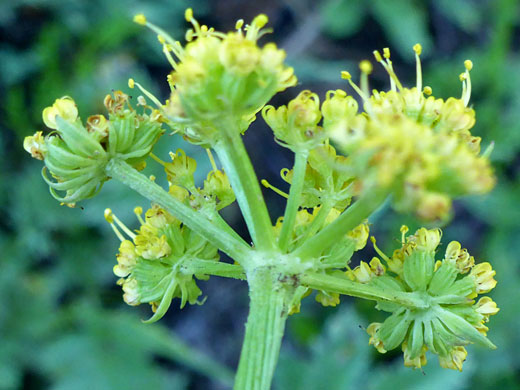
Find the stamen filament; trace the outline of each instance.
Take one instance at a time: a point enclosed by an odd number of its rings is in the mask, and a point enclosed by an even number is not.
[[[422,91],[422,71],[421,64],[420,55],[422,51],[422,47],[420,44],[416,44],[413,48],[415,52],[416,62],[416,86],[418,91]]]
[[[281,190],[271,185],[267,180],[263,179],[262,178],[261,183],[262,185],[267,188],[270,189],[279,195],[283,197],[288,199],[289,197],[289,195]]]
[[[142,208],[139,206],[138,206],[134,208],[134,213],[136,216],[139,222],[140,222],[142,226],[143,224],[144,226],[145,222],[142,217],[141,215],[143,212]]]
[[[206,151],[212,167],[213,169],[213,171],[217,171],[218,169],[213,155],[210,149],[208,148],[206,148]]]
[[[370,239],[372,243],[375,250],[381,258],[382,258],[387,262],[391,261],[390,260],[379,248],[376,244],[376,240],[375,237],[371,236]]]
[[[161,165],[164,166],[167,164],[153,153],[150,153],[149,156],[155,161]]]

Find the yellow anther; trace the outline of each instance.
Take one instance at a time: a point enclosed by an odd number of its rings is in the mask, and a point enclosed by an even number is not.
[[[260,29],[263,27],[268,23],[268,19],[267,15],[263,14],[260,14],[254,18],[252,22],[253,25]]]
[[[371,62],[367,60],[364,60],[360,62],[359,67],[362,72],[366,74],[371,74],[373,69]]]
[[[134,16],[133,21],[138,24],[142,25],[146,25],[147,21],[145,16],[143,15],[145,14],[138,14]]]
[[[185,20],[189,22],[193,19],[193,12],[192,8],[187,8],[185,11]]]
[[[469,71],[471,71],[473,67],[473,64],[471,60],[465,60],[464,63],[465,68]]]
[[[142,215],[143,211],[142,207],[138,206],[133,209],[135,210],[133,210],[136,215]]]
[[[381,53],[380,55],[379,51],[375,50],[374,52],[373,50],[373,54],[377,62],[381,62],[382,60]]]
[[[157,38],[160,44],[165,44],[165,42],[166,42],[164,37],[161,35],[157,35]]]
[[[467,77],[465,73],[461,73],[459,76],[459,79],[462,83],[462,81],[466,80]]]
[[[350,80],[352,78],[351,74],[347,71],[342,71],[341,74],[341,78],[343,79]]]
[[[244,24],[244,20],[243,19],[239,19],[239,21],[238,19],[235,25],[235,29],[240,30]]]
[[[133,78],[129,78],[128,81],[128,87],[132,89],[135,87],[135,83]]]
[[[383,54],[384,58],[389,59],[390,57],[390,49],[388,48],[383,48]]]
[[[418,43],[413,46],[413,48],[414,52],[418,55],[421,55],[422,51],[422,46]]]
[[[154,175],[150,175],[149,177],[150,181],[155,182],[156,178],[156,176]]]
[[[202,25],[201,28],[201,32],[204,33],[208,32],[208,26],[206,25]]]
[[[432,94],[432,92],[433,92],[431,87],[429,86],[425,86],[423,90],[423,93],[428,96]]]
[[[186,31],[185,38],[187,42],[188,40],[188,42],[192,41],[194,36],[194,32],[193,29],[189,29]]]
[[[104,216],[107,222],[111,224],[114,222],[112,210],[110,208],[106,208],[104,212]]]

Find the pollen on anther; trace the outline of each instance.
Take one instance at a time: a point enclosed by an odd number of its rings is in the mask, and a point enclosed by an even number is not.
[[[384,58],[389,59],[390,57],[390,49],[388,48],[383,48],[383,54]]]
[[[465,60],[464,63],[465,68],[469,71],[471,71],[473,67],[473,65],[472,61],[468,59],[469,60]]]
[[[106,208],[104,212],[104,216],[107,222],[111,224],[114,222],[112,210],[110,208]]]
[[[192,8],[187,8],[185,11],[185,20],[189,22],[193,19],[193,12]]]
[[[145,14],[138,14],[134,16],[133,21],[138,24],[142,25],[146,25],[147,21],[145,16],[143,15]]]
[[[129,78],[128,82],[128,86],[131,90],[132,89],[135,87],[135,82],[133,78]]]
[[[433,92],[431,87],[429,86],[425,86],[423,90],[423,93],[428,96],[432,94],[432,92]]]
[[[360,62],[359,67],[362,72],[366,74],[371,74],[373,69],[372,65],[369,60],[364,60]]]
[[[422,46],[418,43],[413,46],[413,48],[414,52],[418,55],[421,55],[422,51]]]
[[[382,60],[381,53],[380,55],[379,51],[375,50],[374,52],[373,50],[373,54],[377,62],[381,62]]]
[[[244,20],[243,19],[239,19],[239,21],[238,19],[235,25],[235,29],[237,30],[240,30],[244,24]]]
[[[352,76],[351,76],[350,72],[346,71],[342,71],[341,74],[341,78],[346,80],[350,80]]]

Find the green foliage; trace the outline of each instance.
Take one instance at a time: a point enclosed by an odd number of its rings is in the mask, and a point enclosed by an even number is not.
[[[157,356],[176,361],[226,382],[229,372],[182,344],[163,325],[145,326],[139,322],[146,314],[121,308],[120,292],[110,288],[116,243],[101,217],[107,204],[124,220],[133,220],[132,207],[143,202],[137,195],[130,195],[115,183],[108,182],[103,193],[83,210],[61,208],[50,196],[35,164],[19,164],[21,139],[41,127],[41,109],[50,104],[55,96],[76,95],[82,113],[100,112],[100,97],[111,88],[125,88],[130,73],[153,88],[155,79],[137,61],[153,68],[162,59],[152,34],[140,35],[130,16],[141,11],[179,37],[185,1],[26,1],[0,3],[0,27],[11,29],[20,7],[43,13],[44,26],[32,30],[25,45],[0,46],[0,79],[5,91],[1,134],[2,164],[0,195],[2,206],[0,278],[0,389],[38,389],[187,388],[190,376],[184,371],[156,363]],[[467,231],[456,221],[445,233],[446,244],[453,237],[474,237],[471,252],[493,263],[499,283],[492,296],[502,310],[492,321],[492,337],[499,349],[493,352],[473,348],[463,373],[446,371],[430,363],[423,373],[407,369],[391,355],[376,356],[363,330],[354,329],[353,324],[365,326],[372,320],[362,304],[354,308],[347,300],[324,322],[321,308],[304,318],[292,318],[300,354],[285,348],[277,373],[277,389],[344,389],[348,388],[459,389],[518,389],[520,322],[518,313],[520,270],[517,254],[520,250],[518,160],[520,149],[520,55],[509,48],[519,24],[516,0],[477,2],[468,0],[416,1],[395,1],[330,0],[323,4],[321,25],[325,38],[346,47],[375,28],[385,33],[383,45],[397,48],[404,62],[414,59],[409,49],[415,42],[423,43],[425,78],[439,96],[453,94],[454,80],[448,79],[466,58],[473,59],[474,104],[478,113],[476,133],[496,144],[492,155],[500,182],[491,196],[458,202],[456,218],[472,218],[465,222],[484,228]],[[337,58],[333,61],[321,59],[314,49],[291,60],[303,82],[336,83],[338,71],[358,66]],[[458,39],[445,52],[433,14],[451,28]],[[400,223],[387,213],[378,222],[380,231],[396,232]],[[484,31],[494,31],[491,37],[481,40]],[[366,54],[373,46],[361,47],[358,51]],[[155,154],[167,155],[160,144]],[[393,247],[391,240],[382,247]]]

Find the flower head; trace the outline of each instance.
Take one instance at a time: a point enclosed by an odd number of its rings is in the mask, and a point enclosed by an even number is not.
[[[475,122],[475,112],[468,105],[471,92],[470,71],[472,67],[471,62],[465,61],[465,71],[461,77],[463,90],[461,98],[440,99],[430,96],[433,90],[429,87],[423,87],[420,58],[421,46],[416,44],[417,76],[416,86],[408,89],[402,85],[393,68],[389,50],[385,49],[382,55],[376,51],[375,57],[388,73],[391,87],[389,91],[368,91],[368,67],[362,66],[361,88],[352,82],[350,73],[344,71],[343,75],[362,98],[364,112],[358,115],[355,100],[342,91],[330,91],[322,108],[324,129],[349,156],[357,181],[356,189],[369,191],[376,187],[388,188],[393,194],[394,206],[401,211],[413,211],[422,218],[430,220],[448,218],[451,207],[451,199],[462,195],[487,193],[494,185],[495,179],[487,157],[480,155],[480,138],[472,135],[470,131]]]
[[[423,299],[425,306],[420,308],[405,307],[395,303],[379,302],[377,308],[393,313],[382,324],[378,323],[371,324],[366,331],[371,335],[369,343],[375,346],[382,353],[395,348],[402,344],[406,366],[419,368],[426,364],[426,351],[430,351],[439,356],[439,361],[442,367],[462,370],[462,364],[466,357],[467,353],[463,346],[474,343],[493,348],[496,347],[485,337],[488,329],[484,324],[493,315],[499,311],[496,305],[489,297],[483,297],[476,303],[472,300],[478,294],[487,292],[495,286],[494,274],[489,263],[474,264],[466,250],[461,250],[459,242],[450,242],[443,260],[435,262],[435,252],[440,241],[440,229],[420,229],[413,235],[406,237],[407,228],[403,227],[402,247],[390,258],[385,255],[375,246],[377,251],[388,265],[390,271],[385,274],[371,276],[370,271],[366,266],[356,274],[356,278],[364,278],[363,282],[414,294]]]
[[[244,131],[247,125],[274,94],[294,85],[296,80],[292,69],[284,64],[285,53],[272,43],[259,47],[258,40],[270,30],[263,29],[268,20],[266,15],[260,14],[248,25],[244,26],[243,21],[237,22],[236,31],[226,33],[220,32],[199,23],[194,17],[192,9],[186,11],[186,20],[193,26],[186,33],[187,42],[185,46],[172,38],[160,28],[146,21],[146,25],[157,33],[165,55],[173,69],[168,78],[172,93],[168,103],[164,108],[166,114],[180,131],[191,141],[196,143],[213,144],[221,136],[213,130],[221,119],[223,111],[243,122],[237,131]],[[138,21],[142,25],[143,18]]]
[[[119,252],[116,256],[117,263],[114,269],[114,274],[121,278],[118,282],[123,288],[123,297],[126,303],[133,306],[148,302],[152,307],[154,314],[147,322],[153,322],[158,320],[165,314],[171,303],[172,299],[177,297],[181,299],[181,309],[186,303],[195,304],[199,303],[198,298],[202,293],[195,281],[195,277],[206,280],[208,275],[200,274],[191,265],[194,260],[219,261],[217,249],[188,228],[162,208],[154,204],[145,214],[145,219],[141,218],[142,209],[138,206],[135,211],[141,225],[139,230],[135,233],[129,230],[108,208],[105,212],[105,217],[121,241]],[[119,228],[129,236],[130,240],[125,238]]]
[[[24,147],[33,157],[44,161],[45,165],[43,175],[50,188],[51,193],[58,201],[71,205],[97,194],[105,181],[109,179],[104,170],[110,158],[119,158],[136,167],[141,167],[161,133],[161,123],[154,118],[152,112],[137,113],[128,103],[128,96],[119,91],[115,91],[114,96],[108,95],[105,99],[105,105],[110,113],[108,119],[103,115],[89,116],[85,127],[78,115],[78,110],[73,100],[67,96],[56,100],[53,105],[43,110],[43,119],[46,125],[55,131],[46,136],[39,132],[24,139]]]

